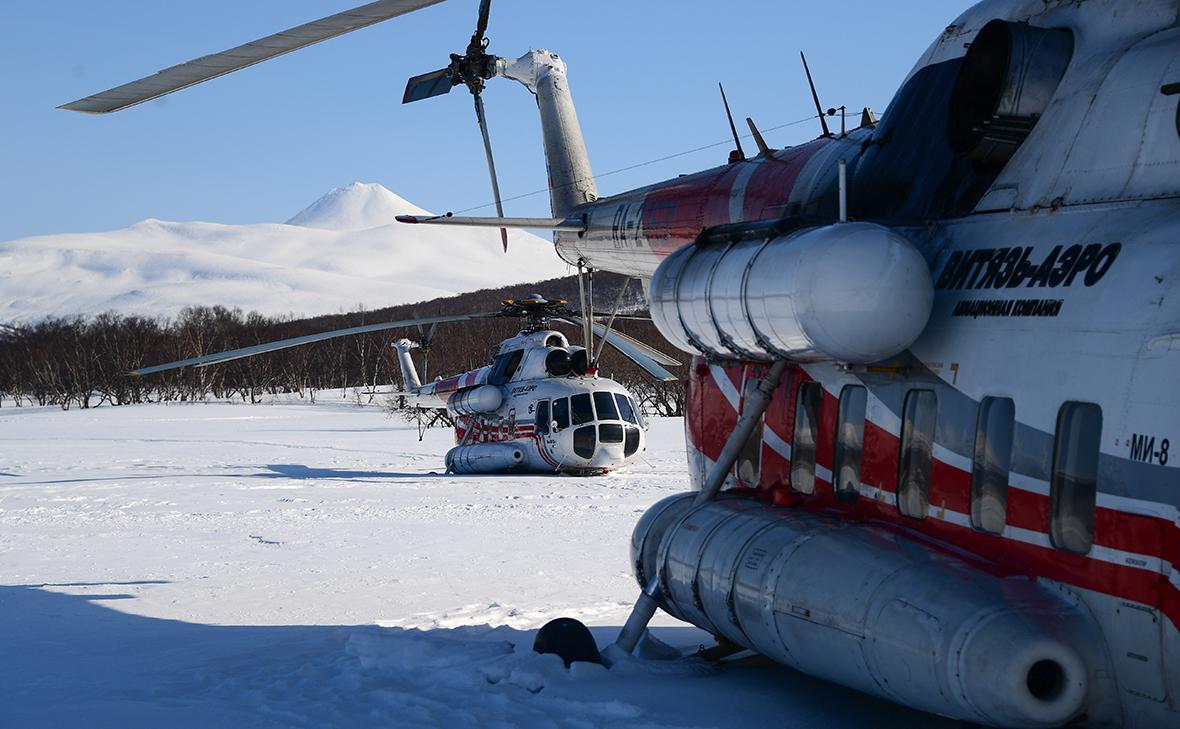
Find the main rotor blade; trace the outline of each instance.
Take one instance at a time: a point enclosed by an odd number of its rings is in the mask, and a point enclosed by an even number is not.
[[[479,11],[475,36],[482,38],[485,35],[488,24],[491,0],[481,0]]]
[[[286,339],[173,362],[134,370],[128,374],[135,376],[141,376],[188,366],[203,367],[329,339],[391,329],[414,326],[420,324],[431,324],[497,317],[501,312],[478,313],[422,318],[397,321],[353,327]]]
[[[607,344],[629,359],[655,379],[667,382],[680,380],[680,378],[668,371],[662,365],[678,366],[680,363],[641,342],[621,333],[616,330],[612,330]],[[583,320],[578,317],[562,317],[562,320],[579,327],[583,326]],[[595,334],[601,337],[606,335],[606,327],[596,322],[593,326]]]
[[[448,67],[439,70],[413,77],[409,79],[403,96],[403,104],[405,104],[448,93],[454,87],[452,69]]]
[[[617,338],[628,343],[634,348],[644,353],[648,357],[661,364],[669,366],[678,366],[682,364],[677,360],[644,343],[617,330],[612,330],[611,339]],[[594,322],[594,333],[600,337],[605,334],[606,326]],[[651,320],[649,317],[639,317],[619,315],[615,319]]]
[[[118,111],[282,55],[383,21],[439,3],[444,0],[379,0],[289,29],[219,53],[210,54],[163,70],[149,76],[58,107],[66,110],[97,114]]]
[[[503,218],[504,214],[488,129],[481,93],[474,93],[474,101],[477,118],[480,128],[486,155],[494,198],[498,217]],[[508,251],[508,237],[506,228],[501,227],[500,231],[504,252]]]

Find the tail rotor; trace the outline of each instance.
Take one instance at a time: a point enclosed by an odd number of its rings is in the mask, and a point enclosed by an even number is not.
[[[473,96],[477,122],[481,132],[496,209],[498,217],[504,217],[504,213],[482,96],[486,81],[496,75],[496,68],[499,58],[487,53],[489,42],[486,36],[491,0],[481,0],[476,27],[464,55],[452,54],[449,67],[413,77],[409,80],[403,98],[403,103],[409,103],[448,93],[454,86],[465,85]],[[504,252],[508,250],[508,229],[501,227],[500,232]]]

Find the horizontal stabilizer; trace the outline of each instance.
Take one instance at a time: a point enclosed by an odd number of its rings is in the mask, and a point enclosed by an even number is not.
[[[497,217],[460,217],[448,214],[437,216],[400,215],[396,217],[397,222],[408,224],[425,224],[522,229],[538,229],[582,232],[586,230],[586,224],[581,220],[553,218],[519,218]]]
[[[65,110],[96,114],[118,111],[332,38],[438,3],[443,0],[379,0],[277,33],[222,52],[208,55],[162,70],[152,75],[61,106]]]

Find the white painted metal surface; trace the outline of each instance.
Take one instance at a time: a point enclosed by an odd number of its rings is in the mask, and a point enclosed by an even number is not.
[[[554,217],[564,217],[575,207],[597,199],[597,189],[570,90],[564,61],[555,53],[543,50],[534,50],[515,60],[500,59],[497,63],[497,74],[518,81],[535,93],[541,120],[544,145],[550,183],[551,207]]]
[[[500,387],[492,385],[482,385],[474,388],[462,390],[451,396],[447,403],[447,410],[453,416],[465,416],[493,412],[499,409],[504,401],[503,392]]]
[[[462,445],[451,449],[446,455],[446,464],[449,472],[461,474],[494,473],[517,469],[525,464],[525,455],[522,447],[509,443],[481,443],[470,445]]]
[[[730,247],[715,244],[685,247],[666,259],[652,279],[650,291],[654,321],[670,342],[687,351],[704,351],[723,358],[789,359],[795,361],[833,361],[864,364],[879,361],[902,352],[919,337],[929,317],[933,293],[928,266],[920,252],[902,236],[883,226],[867,223],[851,223],[807,230],[768,241],[746,241]]]

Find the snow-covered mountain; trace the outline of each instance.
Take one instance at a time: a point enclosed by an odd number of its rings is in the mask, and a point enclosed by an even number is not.
[[[358,182],[341,188],[335,188],[289,220],[288,225],[328,230],[349,231],[375,228],[391,224],[394,216],[401,214],[429,214],[429,212],[407,201],[379,184]]]
[[[568,267],[555,255],[550,242],[529,233],[511,231],[509,254],[503,254],[497,230],[398,225],[393,216],[426,212],[379,185],[356,183],[332,190],[284,224],[227,225],[201,222],[171,222],[149,219],[117,231],[31,237],[0,243],[0,322],[30,321],[51,315],[91,314],[113,309],[122,313],[173,315],[186,305],[222,305],[273,314],[311,315],[408,303],[472,290],[541,280],[565,275]]]

